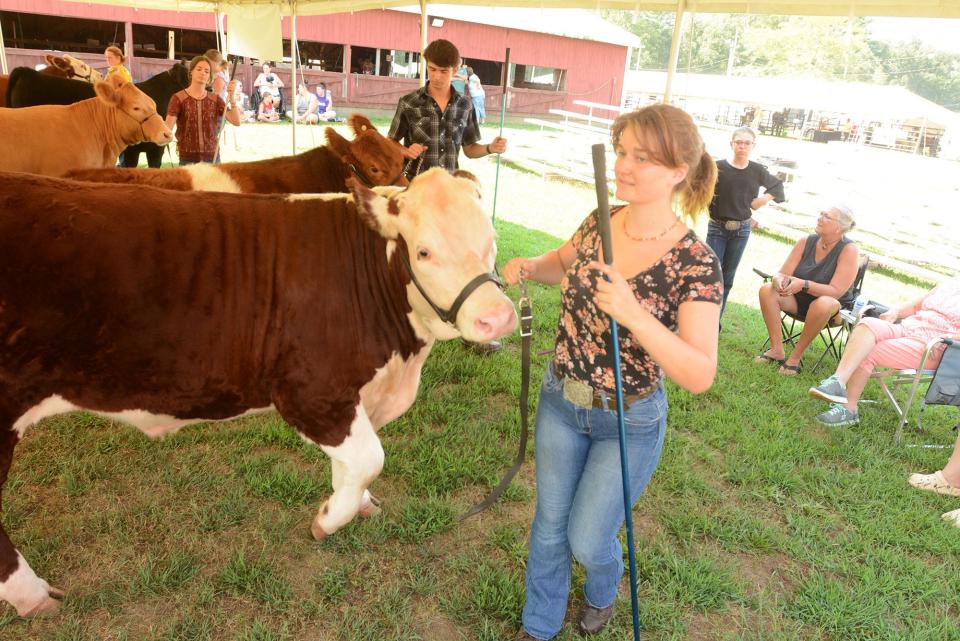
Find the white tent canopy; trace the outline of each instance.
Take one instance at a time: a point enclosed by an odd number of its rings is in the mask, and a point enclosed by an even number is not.
[[[443,0],[445,4],[540,8],[544,9],[559,8],[610,9],[674,12],[684,3],[686,11],[701,13],[740,13],[786,15],[917,17],[938,18],[960,18],[960,0],[849,0],[845,1],[819,0],[692,0],[685,2],[676,0],[499,0],[483,3],[476,0]],[[284,15],[318,15],[409,6],[410,0],[234,0],[228,2],[218,2],[214,0],[102,0],[97,4],[109,4],[153,9],[226,13],[229,5],[248,5],[279,4]]]

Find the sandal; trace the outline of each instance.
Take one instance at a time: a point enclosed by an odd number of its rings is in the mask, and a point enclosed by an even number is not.
[[[759,355],[754,358],[754,363],[772,363],[780,365],[784,364],[785,358],[775,358],[764,353]]]
[[[950,484],[943,475],[941,470],[930,474],[912,474],[908,479],[909,484],[918,489],[929,491],[944,495],[960,497],[960,487],[955,487]]]
[[[796,376],[800,373],[801,369],[801,364],[793,365],[788,364],[785,362],[779,367],[778,373],[784,376],[791,377]]]
[[[956,527],[960,527],[960,509],[947,512],[942,515],[942,519],[956,526]]]

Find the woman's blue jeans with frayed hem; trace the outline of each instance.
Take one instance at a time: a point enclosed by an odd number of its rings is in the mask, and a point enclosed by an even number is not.
[[[536,512],[530,536],[526,576],[526,601],[521,620],[526,631],[538,639],[550,639],[561,630],[571,589],[572,557],[577,559],[586,569],[584,596],[589,605],[600,608],[613,604],[624,571],[623,550],[616,534],[625,520],[617,417],[614,398],[609,399],[611,410],[581,408],[564,399],[561,386],[550,364],[544,377],[537,411],[535,439],[537,491]],[[631,505],[637,501],[653,474],[662,452],[668,405],[662,385],[656,392],[626,408],[624,416],[629,466]]]

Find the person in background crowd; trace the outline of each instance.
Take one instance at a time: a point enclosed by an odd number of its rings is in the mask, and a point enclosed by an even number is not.
[[[769,173],[764,165],[748,160],[756,142],[756,133],[748,127],[740,127],[734,131],[730,145],[733,152],[732,160],[722,160],[717,163],[718,177],[714,198],[709,207],[710,220],[708,224],[706,242],[716,254],[722,266],[724,285],[724,300],[721,316],[734,282],[735,275],[750,236],[751,228],[758,225],[751,213],[772,201],[784,202],[785,198],[782,181]],[[762,195],[757,195],[761,186],[766,192]]]
[[[232,103],[227,104],[218,96],[207,91],[207,87],[211,74],[211,62],[204,56],[195,56],[188,65],[191,83],[187,88],[176,93],[171,98],[167,109],[166,125],[172,129],[176,128],[177,147],[180,166],[204,162],[215,162],[218,147],[218,138],[220,122],[224,115],[227,121],[236,126],[240,126],[242,115],[237,105]],[[232,81],[228,86],[228,94],[235,92],[235,86]]]
[[[673,205],[692,218],[704,210],[712,198],[717,170],[690,115],[671,105],[653,105],[618,117],[612,127],[617,198],[628,203],[610,213],[614,265],[604,265],[596,214],[589,215],[567,243],[536,258],[513,258],[504,266],[504,280],[513,285],[521,277],[562,288],[554,358],[544,375],[536,417],[535,440],[537,500],[526,567],[526,601],[517,640],[548,640],[560,633],[565,617],[571,585],[573,557],[585,567],[584,604],[577,623],[581,633],[598,634],[612,617],[619,584],[624,572],[623,548],[616,535],[625,519],[609,315],[618,321],[631,504],[637,501],[654,473],[663,448],[668,406],[663,377],[694,394],[710,388],[717,370],[718,324],[722,299],[722,277],[716,256],[679,217]]]
[[[858,247],[845,234],[856,225],[850,207],[839,204],[820,212],[814,233],[798,240],[779,272],[759,289],[759,301],[770,342],[770,349],[755,358],[755,362],[772,362],[780,365],[779,374],[793,376],[799,373],[801,359],[805,350],[841,309],[851,307],[855,296],[852,288],[859,265]],[[803,320],[803,329],[788,359],[785,355],[781,326],[781,311],[785,311]]]
[[[474,71],[472,67],[467,67],[469,93],[475,109],[477,118],[479,124],[484,124],[486,116],[485,107],[485,93],[478,75]]]
[[[105,49],[104,53],[108,68],[107,72],[103,80],[107,80],[114,75],[120,75],[126,82],[132,82],[132,77],[129,71],[124,65],[126,58],[120,48],[116,46],[110,46]]]
[[[235,89],[233,95],[233,102],[241,112],[242,116],[242,122],[256,122],[256,111],[250,108],[249,97],[244,93],[242,81],[235,78]]]
[[[212,77],[211,85],[211,89],[214,94],[220,96],[226,104],[228,97],[227,86],[230,80],[225,61],[219,51],[215,49],[209,49],[203,55],[210,60]]]
[[[461,95],[467,96],[466,85],[468,81],[469,74],[467,70],[467,66],[461,60],[455,72],[451,81],[451,87]]]
[[[294,120],[298,124],[316,124],[319,120],[317,99],[315,95],[309,91],[306,81],[298,84],[298,94],[295,101],[296,116],[294,115],[293,110],[287,111],[287,118]]]
[[[260,103],[257,114],[257,120],[260,122],[278,122],[280,117],[275,105],[273,95],[269,93],[265,93]]]
[[[317,85],[315,93],[317,101],[317,115],[321,121],[333,121],[336,117],[336,113],[333,107],[332,93],[327,87],[325,83],[321,82]]]
[[[254,88],[259,92],[260,102],[267,93],[272,94],[275,107],[279,109],[282,102],[282,97],[281,88],[285,85],[277,74],[272,71],[269,63],[262,64],[262,71],[257,77],[254,82]]]
[[[960,277],[953,277],[936,286],[931,292],[905,305],[886,311],[877,318],[866,317],[861,319],[851,334],[835,373],[808,391],[812,397],[832,402],[831,408],[814,419],[820,424],[833,427],[845,427],[859,423],[858,402],[875,366],[899,369],[916,368],[929,340],[940,338],[960,339]],[[931,352],[925,367],[932,369],[939,363],[943,350],[943,345]]]

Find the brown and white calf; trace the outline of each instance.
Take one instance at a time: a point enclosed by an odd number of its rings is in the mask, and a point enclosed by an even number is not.
[[[101,72],[91,67],[85,62],[67,54],[60,56],[50,54],[46,54],[45,59],[47,66],[40,72],[50,75],[54,75],[70,79],[75,79],[93,84],[104,79]]]
[[[73,169],[106,167],[114,165],[119,154],[128,145],[145,141],[166,144],[172,140],[172,133],[157,113],[155,102],[132,84],[115,75],[110,80],[94,84],[97,97],[69,105],[45,105],[15,109],[0,108],[0,171],[18,171],[58,177]]]
[[[29,427],[48,416],[80,409],[134,425],[154,438],[193,423],[273,410],[332,458],[333,493],[318,511],[311,528],[317,539],[333,533],[370,505],[368,487],[383,468],[384,454],[376,431],[408,409],[416,397],[422,366],[436,340],[460,337],[484,343],[514,331],[517,320],[513,305],[492,279],[496,250],[493,224],[481,208],[476,182],[434,168],[386,198],[356,183],[352,194],[281,196],[166,191],[142,186],[96,184],[0,172],[0,423],[0,483],[6,479],[15,447]],[[0,596],[24,616],[56,610],[62,594],[36,575],[0,526]]]
[[[406,186],[409,182],[402,173],[404,160],[402,145],[380,134],[367,117],[354,113],[349,120],[355,138],[349,141],[329,127],[324,131],[328,144],[296,155],[242,163],[204,164],[168,169],[134,169],[112,168],[68,172],[65,177],[83,181],[141,184],[182,191],[216,191],[236,193],[319,193],[347,191],[346,180],[354,176],[369,187],[388,185]]]

